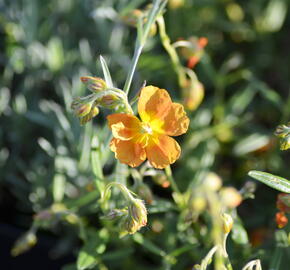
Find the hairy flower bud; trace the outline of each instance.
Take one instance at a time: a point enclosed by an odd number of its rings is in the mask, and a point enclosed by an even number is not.
[[[129,206],[129,213],[133,218],[140,226],[141,227],[146,225],[147,223],[147,211],[145,206],[142,200],[138,199],[134,199]]]
[[[81,117],[85,116],[90,113],[92,106],[92,102],[86,100],[79,97],[78,97],[74,99],[71,105],[71,109],[75,112],[74,113],[77,117]]]
[[[80,124],[83,125],[90,121],[92,118],[99,114],[99,110],[97,106],[94,106],[88,114],[80,118]]]
[[[109,94],[104,96],[99,100],[99,105],[104,107],[108,109],[114,109],[118,104],[119,106],[120,100],[120,98],[113,94]]]
[[[147,211],[144,204],[142,200],[138,199],[132,199],[128,207],[128,214],[124,223],[125,230],[130,234],[134,234],[144,226],[146,226],[147,222]]]
[[[233,220],[231,216],[229,214],[223,213],[222,215],[223,227],[224,233],[227,234],[231,231],[233,224]]]
[[[89,76],[85,76],[80,78],[81,80],[91,92],[97,93],[101,91],[104,91],[107,87],[106,83],[102,78]]]

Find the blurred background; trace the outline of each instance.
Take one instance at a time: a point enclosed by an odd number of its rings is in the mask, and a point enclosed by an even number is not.
[[[102,76],[99,54],[106,59],[116,86],[123,87],[133,53],[136,36],[136,29],[128,25],[124,18],[132,9],[145,7],[151,1],[133,0],[41,0],[1,0],[0,5],[0,153],[0,242],[1,268],[9,270],[27,266],[31,269],[56,269],[73,270],[79,249],[82,245],[76,228],[65,223],[43,225],[37,234],[38,244],[25,254],[13,258],[10,254],[13,243],[30,228],[35,214],[49,207],[53,202],[76,201],[89,191],[93,176],[90,166],[90,140],[96,133],[101,142],[108,135],[103,111],[91,124],[81,127],[69,108],[73,97],[83,95],[86,91],[79,78],[86,75]],[[250,179],[247,175],[248,171],[254,169],[267,171],[290,179],[289,152],[279,152],[279,145],[273,134],[276,126],[290,120],[289,76],[290,72],[290,32],[289,0],[257,0],[253,1],[217,0],[170,0],[164,16],[167,32],[172,42],[193,37],[205,37],[209,40],[201,59],[194,69],[205,90],[203,102],[195,111],[188,111],[191,121],[189,133],[178,140],[184,145],[182,159],[172,168],[180,189],[184,191],[201,171],[213,171],[221,177],[224,185],[242,189]],[[257,183],[255,198],[246,200],[237,209],[241,222],[237,237],[230,240],[229,252],[232,257],[234,269],[239,269],[251,258],[260,258],[266,270],[272,262],[271,257],[279,242],[275,233],[276,191]],[[100,232],[98,246],[105,245],[108,251],[102,258],[109,269],[166,269],[156,250],[153,255],[138,244],[138,240],[123,240],[102,236],[96,208],[81,204],[76,206],[80,215],[86,217],[91,227]],[[149,215],[149,224],[144,235],[166,250],[170,245],[178,247],[192,236],[192,250],[179,256],[172,269],[189,269],[202,258],[210,247],[204,235],[197,236],[197,228],[193,227],[191,235],[175,228],[178,218],[175,213],[165,212]],[[153,34],[146,45],[139,62],[132,86],[132,93],[136,92],[145,80],[150,84],[168,89],[175,100],[183,100],[176,75],[157,33]],[[163,200],[170,198],[170,193],[149,179],[146,183],[157,197]],[[274,269],[287,269],[289,261],[289,248],[283,248],[280,267]],[[104,169],[105,174],[110,175],[114,156],[110,155]],[[166,228],[159,233],[162,223]],[[185,66],[188,59],[181,58]],[[107,269],[100,266],[93,269]]]

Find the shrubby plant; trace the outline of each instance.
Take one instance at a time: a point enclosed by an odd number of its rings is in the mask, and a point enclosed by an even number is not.
[[[261,74],[274,71],[266,69],[265,62],[284,61],[277,49],[275,57],[268,53],[268,44],[275,46],[274,42],[264,42],[275,34],[277,40],[283,38],[285,20],[287,4],[283,1],[275,1],[248,3],[233,1],[154,1],[44,1],[41,6],[37,1],[31,1],[20,10],[18,3],[13,1],[4,6],[5,62],[3,69],[0,107],[3,143],[0,150],[0,164],[5,176],[0,188],[9,189],[18,202],[17,209],[31,217],[31,222],[20,223],[27,230],[15,243],[11,250],[13,257],[37,247],[37,240],[44,231],[50,231],[60,242],[53,248],[56,258],[72,252],[76,260],[62,267],[63,270],[84,269],[242,269],[286,269],[289,244],[288,220],[289,208],[289,180],[276,175],[283,175],[287,178],[288,166],[277,149],[277,142],[267,128],[274,129],[278,122],[285,123],[289,117],[289,100],[283,101],[285,93],[278,93],[269,86]],[[289,125],[281,124],[274,134],[279,138],[281,151],[289,148]],[[278,194],[276,215],[274,193],[255,182],[250,182],[250,176],[283,193]],[[279,20],[272,20],[275,11],[279,13]],[[47,20],[47,10],[51,11],[52,17]],[[266,191],[267,199],[260,194]]]

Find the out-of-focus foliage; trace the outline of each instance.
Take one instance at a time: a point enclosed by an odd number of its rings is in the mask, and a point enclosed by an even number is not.
[[[194,69],[204,88],[204,100],[197,110],[188,112],[191,120],[189,132],[181,138],[182,157],[173,167],[174,178],[184,197],[171,193],[163,174],[150,173],[142,179],[122,165],[113,166],[115,158],[108,148],[110,132],[105,121],[106,112],[102,111],[93,122],[82,127],[72,113],[70,105],[74,97],[82,95],[86,92],[79,78],[85,75],[102,76],[99,54],[106,59],[115,85],[122,89],[134,50],[136,30],[124,23],[124,17],[129,11],[149,3],[141,0],[60,0],[25,0],[11,1],[5,0],[0,3],[0,82],[0,168],[1,172],[0,197],[13,198],[14,224],[27,230],[32,223],[52,233],[60,242],[53,248],[56,258],[71,252],[76,258],[71,265],[64,266],[63,270],[95,268],[94,269],[190,269],[204,257],[213,245],[210,212],[206,212],[205,179],[209,172],[214,172],[221,177],[223,188],[217,196],[222,202],[224,186],[236,187],[245,200],[237,209],[230,207],[234,222],[227,249],[235,269],[240,269],[250,260],[260,258],[265,269],[287,269],[289,254],[289,227],[275,232],[275,206],[276,192],[258,183],[255,199],[251,199],[254,189],[247,174],[251,170],[267,171],[290,179],[289,164],[289,153],[279,151],[279,145],[273,134],[276,126],[288,122],[290,117],[289,68],[290,27],[289,4],[287,0],[257,0],[253,1],[215,0],[170,0],[164,15],[167,33],[172,42],[196,36],[208,38],[208,44],[200,61]],[[123,200],[110,200],[107,205],[102,205],[99,191],[112,180],[128,185],[148,203],[148,225],[136,234],[119,238],[117,225],[102,218],[105,209],[123,206]],[[150,37],[141,56],[133,82],[131,97],[137,93],[144,81],[168,89],[175,100],[182,99],[177,77],[168,55],[162,46],[158,32]],[[116,191],[111,191],[116,198],[121,195]],[[185,203],[192,203],[192,209]],[[129,173],[133,176],[125,179]]]

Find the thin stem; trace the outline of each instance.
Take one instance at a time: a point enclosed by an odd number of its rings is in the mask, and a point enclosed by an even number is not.
[[[204,259],[202,261],[201,265],[200,270],[206,270],[206,269],[208,265],[212,259],[213,255],[214,255],[218,248],[218,246],[214,246],[208,253]]]
[[[173,191],[179,194],[181,193],[173,177],[170,165],[165,168],[165,173],[172,187]]]
[[[185,87],[186,83],[186,74],[183,67],[180,62],[180,60],[177,53],[175,48],[171,45],[170,39],[166,32],[165,24],[163,16],[159,16],[157,19],[157,23],[159,28],[159,32],[161,40],[163,46],[167,52],[172,62],[175,72],[177,73],[179,85],[181,87]]]
[[[144,27],[144,32],[140,23],[138,26],[138,33],[139,33],[135,46],[134,54],[129,70],[124,87],[124,92],[128,95],[132,81],[138,61],[149,34],[151,27],[155,22],[156,19],[158,15],[163,9],[164,8],[167,1],[161,0],[155,0],[152,7],[151,11],[148,16],[148,19]]]
[[[133,58],[129,71],[124,87],[124,90],[127,95],[129,92],[135,70],[140,56],[142,51],[143,47],[144,46],[140,45],[135,49]]]

